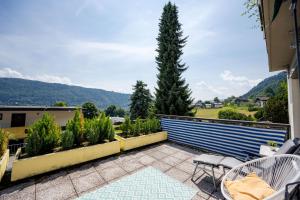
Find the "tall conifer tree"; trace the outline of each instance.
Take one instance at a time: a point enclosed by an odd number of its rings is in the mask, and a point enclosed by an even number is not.
[[[178,10],[176,5],[169,2],[164,6],[162,15],[159,23],[158,46],[157,50],[158,54],[156,60],[158,67],[159,72],[157,76],[158,79],[157,84],[156,92],[155,94],[156,98],[155,102],[156,112],[161,114],[180,115],[191,115],[193,114],[192,110],[193,108],[192,104],[193,100],[191,97],[191,91],[185,81],[180,75],[187,69],[186,64],[181,62],[181,56],[184,52],[182,50],[186,43],[188,37],[183,37],[183,32],[181,28],[181,25],[178,20]]]

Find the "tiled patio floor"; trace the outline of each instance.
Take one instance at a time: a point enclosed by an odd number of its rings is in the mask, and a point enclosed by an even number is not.
[[[162,171],[168,175],[198,190],[197,195],[193,198],[194,200],[203,199],[222,199],[220,189],[210,195],[213,190],[212,181],[205,176],[201,176],[201,171],[196,176],[197,181],[192,181],[191,178],[194,168],[192,161],[194,156],[199,155],[201,152],[183,146],[168,142],[165,142],[132,151],[119,155],[93,161],[85,164],[51,173],[38,177],[19,182],[1,191],[0,192],[1,195],[0,200],[14,199],[15,200],[35,199],[40,200],[55,199],[59,200],[64,199],[74,199],[83,194],[97,189],[103,186],[148,166],[152,166]]]

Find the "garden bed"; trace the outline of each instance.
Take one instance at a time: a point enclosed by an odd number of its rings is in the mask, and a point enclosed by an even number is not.
[[[9,160],[9,150],[7,149],[1,158],[0,163],[0,182],[6,170]]]
[[[120,152],[120,143],[121,142],[117,141],[110,142],[83,147],[52,153],[25,158],[21,158],[22,149],[20,147],[16,154],[16,158],[13,163],[12,170],[11,181],[14,181],[29,177],[51,171],[70,166],[96,159],[115,154]]]
[[[152,133],[148,134],[139,136],[125,138],[120,136],[121,135],[116,135],[115,138],[120,141],[121,149],[121,150],[125,151],[143,146],[166,140],[167,140],[167,132],[165,131],[160,131],[162,132]]]

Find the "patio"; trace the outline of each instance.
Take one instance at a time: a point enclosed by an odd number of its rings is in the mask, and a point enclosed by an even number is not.
[[[11,184],[11,186],[0,191],[0,200],[13,199],[60,199],[73,199],[84,194],[95,190],[128,175],[132,174],[139,170],[149,166],[156,168],[185,184],[195,188],[198,192],[194,199],[223,199],[220,190],[213,192],[213,185],[210,179],[204,175],[200,177],[201,172],[195,176],[196,181],[194,183],[191,178],[194,168],[193,162],[193,157],[202,153],[197,150],[170,142],[165,142],[138,149],[119,155],[97,160],[73,167],[46,174],[33,178]]]

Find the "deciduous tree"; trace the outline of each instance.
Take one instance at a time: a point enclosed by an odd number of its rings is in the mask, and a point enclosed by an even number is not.
[[[90,119],[94,118],[98,116],[98,110],[96,106],[94,106],[96,105],[90,102],[87,102],[82,105],[83,112],[82,110],[84,118]]]

